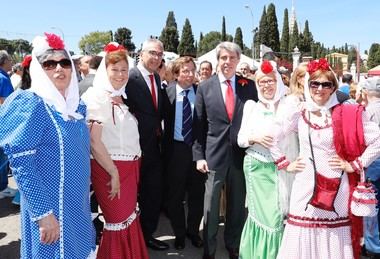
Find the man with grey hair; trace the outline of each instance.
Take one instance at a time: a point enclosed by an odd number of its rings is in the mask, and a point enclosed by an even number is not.
[[[196,133],[193,149],[193,158],[196,162],[197,170],[207,175],[204,205],[204,226],[203,230],[204,238],[204,259],[215,259],[217,233],[219,221],[219,203],[222,186],[226,184],[227,203],[226,214],[226,221],[224,235],[225,246],[229,253],[230,258],[237,259],[239,254],[240,239],[245,220],[245,181],[243,171],[243,165],[244,149],[239,148],[237,141],[237,136],[241,123],[244,103],[250,99],[258,101],[256,88],[253,81],[236,75],[236,69],[240,60],[241,50],[237,44],[230,42],[222,42],[216,48],[219,72],[200,84],[196,95],[195,108],[198,115],[197,120],[199,130]]]
[[[162,61],[164,48],[162,42],[157,39],[152,38],[145,41],[143,44],[138,65],[130,70],[129,75],[129,80],[126,86],[126,93],[128,97],[126,103],[129,107],[131,113],[133,113],[138,121],[138,127],[142,152],[140,175],[139,204],[141,211],[141,224],[146,244],[150,248],[156,250],[165,250],[169,248],[168,244],[155,238],[152,236],[156,229],[158,224],[163,193],[163,175],[160,146],[162,131],[161,122],[163,115],[163,94],[161,90],[161,81],[159,76],[156,72]]]
[[[21,81],[23,70],[21,63],[17,63],[12,67],[12,71],[13,73],[10,78],[12,85],[14,89],[15,90],[19,88],[21,84]]]

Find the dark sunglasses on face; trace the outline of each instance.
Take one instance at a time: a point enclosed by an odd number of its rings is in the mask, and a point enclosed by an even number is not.
[[[51,70],[56,69],[56,68],[59,63],[60,67],[61,67],[65,69],[71,68],[71,61],[68,59],[63,59],[58,61],[52,60],[48,60],[42,63],[42,65],[43,69],[47,70]]]
[[[324,82],[314,81],[310,81],[309,83],[309,87],[315,89],[319,88],[319,86],[322,86],[322,89],[330,89],[334,87],[334,86],[333,82],[329,81]]]

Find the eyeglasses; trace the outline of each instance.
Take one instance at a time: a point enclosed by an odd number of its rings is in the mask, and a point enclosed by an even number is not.
[[[322,86],[322,89],[330,89],[334,87],[334,86],[333,82],[329,81],[324,82],[314,81],[310,81],[309,83],[309,87],[315,89],[319,88],[319,86]]]
[[[56,69],[57,65],[59,64],[62,68],[67,69],[71,68],[72,66],[71,60],[67,59],[63,59],[58,61],[52,60],[48,60],[42,63],[42,66],[44,70],[51,70]]]
[[[267,85],[271,86],[275,84],[277,82],[274,80],[271,79],[267,80],[262,80],[258,82],[259,86],[263,86]]]
[[[164,54],[165,53],[154,51],[155,50],[152,50],[148,51],[149,55],[151,55],[153,57],[162,58]]]

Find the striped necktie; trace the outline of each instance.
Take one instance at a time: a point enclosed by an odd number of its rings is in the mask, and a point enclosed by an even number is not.
[[[192,119],[192,112],[190,103],[188,98],[188,94],[190,90],[184,90],[183,93],[184,93],[183,102],[183,106],[182,129],[182,135],[184,139],[184,142],[190,146],[192,145],[192,124],[193,120]]]

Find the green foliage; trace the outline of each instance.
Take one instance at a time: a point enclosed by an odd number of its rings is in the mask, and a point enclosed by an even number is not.
[[[84,35],[81,39],[79,43],[79,47],[82,52],[82,53],[91,54],[96,54],[102,51],[105,45],[109,43],[111,41],[111,37],[109,31],[102,32],[98,31],[94,31],[96,32],[91,32],[88,34]]]
[[[378,65],[380,65],[380,44],[376,43],[373,43],[370,48],[369,51],[367,65],[369,69],[370,69]]]
[[[285,8],[284,13],[283,27],[282,32],[280,44],[280,51],[283,52],[288,52],[289,48],[289,25],[288,10],[289,9]],[[284,54],[283,56],[285,56]]]
[[[216,31],[212,31],[206,34],[205,34],[201,41],[199,42],[198,51],[197,55],[200,56],[210,51],[216,47],[221,41],[221,33]]]
[[[226,31],[225,18],[223,15],[222,23],[222,27],[221,40],[223,41],[227,41]]]
[[[259,25],[259,29],[257,37],[258,44],[257,45],[255,41],[255,46],[259,46],[259,44],[263,44],[268,46],[269,42],[268,36],[267,32],[268,28],[266,14],[266,7],[264,6],[263,12],[261,17]]]
[[[21,62],[24,56],[27,54],[31,53],[32,49],[31,45],[28,41],[23,39],[9,40],[1,38],[0,39],[0,50],[6,50],[8,53],[12,58],[15,63],[17,62]]]
[[[191,25],[189,20],[186,17],[185,23],[183,27],[182,33],[181,40],[178,46],[178,54],[181,56],[186,56],[184,55],[195,57],[196,55],[196,49],[194,45],[194,37],[192,31]]]
[[[266,45],[276,52],[280,51],[280,44],[279,37],[278,24],[276,14],[275,5],[272,3],[268,5],[266,17],[267,23],[267,29],[266,33],[268,38],[268,41]]]
[[[163,29],[159,38],[162,42],[164,46],[165,51],[176,52],[177,52],[178,47],[179,43],[179,36],[173,10],[172,12],[171,10],[168,15],[165,28]]]
[[[239,26],[236,30],[235,34],[234,43],[235,43],[240,46],[241,49],[244,50],[243,37],[242,31],[240,27]]]
[[[289,52],[293,52],[293,51],[296,46],[299,47],[299,35],[297,23],[295,23],[294,26],[293,31],[290,35],[289,48]]]
[[[347,64],[347,68],[345,68],[349,71],[352,64],[353,63],[355,63],[356,66],[357,60],[357,50],[353,47],[351,47],[348,52]]]
[[[130,52],[134,52],[136,48],[135,44],[132,41],[132,31],[125,27],[120,27],[122,28],[118,28],[114,35],[114,41],[115,41],[122,45]]]
[[[302,37],[299,42],[299,47],[300,51],[306,53],[310,53],[311,51],[311,46],[313,42],[313,38],[312,34],[309,29],[309,25],[308,20],[306,20],[304,30],[302,34]]]

